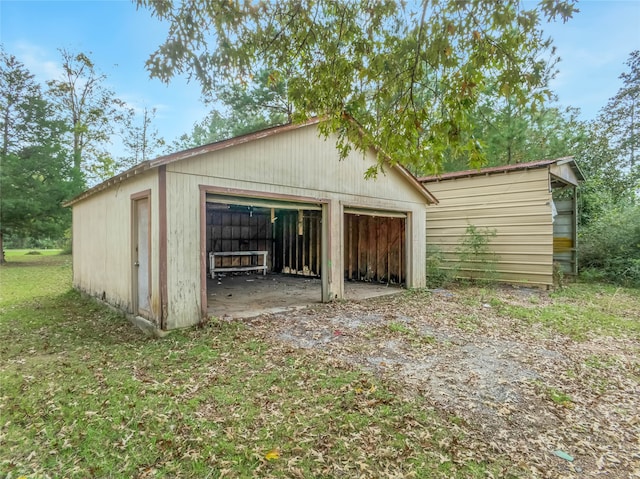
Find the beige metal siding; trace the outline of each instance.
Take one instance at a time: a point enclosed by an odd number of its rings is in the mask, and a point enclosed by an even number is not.
[[[73,250],[73,284],[77,289],[104,300],[128,312],[132,312],[132,216],[131,195],[147,190],[151,190],[151,286],[151,313],[153,318],[159,317],[160,306],[158,272],[158,209],[157,174],[155,170],[109,189],[98,193],[73,205],[73,226],[72,230]]]
[[[389,168],[376,179],[364,180],[364,172],[376,161],[374,153],[351,152],[347,158],[340,160],[333,140],[319,137],[316,126],[308,126],[167,165],[168,284],[169,310],[168,327],[173,328],[192,324],[201,312],[200,287],[201,269],[200,246],[200,185],[246,191],[248,196],[266,194],[288,195],[326,200],[326,211],[331,235],[329,239],[331,264],[327,265],[330,297],[341,297],[343,289],[343,249],[344,207],[351,207],[405,212],[411,214],[412,220],[406,224],[413,264],[407,265],[408,285],[414,287],[423,286],[425,281],[424,259],[426,254],[424,241],[426,200],[397,170]]]
[[[549,285],[553,283],[553,228],[550,203],[549,176],[547,168],[535,169],[428,182],[426,186],[440,201],[439,205],[429,208],[427,222],[427,245],[439,248],[445,255],[447,266],[454,267],[458,261],[457,250],[469,225],[496,230],[496,236],[490,239],[490,248],[495,254],[496,270],[501,281]]]

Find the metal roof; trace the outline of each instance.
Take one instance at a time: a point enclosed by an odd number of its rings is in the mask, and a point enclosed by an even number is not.
[[[580,182],[584,180],[584,176],[572,156],[553,159],[538,160],[530,162],[499,166],[445,173],[438,175],[425,176],[417,179],[422,183],[460,178],[495,174],[515,171],[548,167],[549,165],[556,164],[560,165],[569,163],[572,170]]]

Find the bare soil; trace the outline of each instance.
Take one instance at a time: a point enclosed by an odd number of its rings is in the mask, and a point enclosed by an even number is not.
[[[500,305],[513,305],[528,308],[551,304],[553,300],[545,290],[503,287],[489,290],[474,288],[435,290],[428,294],[404,294],[360,301],[338,302],[285,313],[263,315],[246,322],[264,339],[293,347],[314,350],[322,357],[355,365],[399,386],[398,394],[423,396],[438,410],[461,423],[469,440],[475,442],[478,456],[487,458],[498,452],[508,454],[514,462],[535,477],[572,478],[606,477],[611,478],[640,477],[640,417],[639,342],[635,339],[594,336],[580,342],[559,334],[538,323],[514,319],[503,313]]]

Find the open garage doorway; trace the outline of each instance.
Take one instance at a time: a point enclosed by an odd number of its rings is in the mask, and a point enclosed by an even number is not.
[[[365,210],[345,209],[344,222],[344,267],[345,287],[352,282],[363,282],[375,286],[382,285],[400,287],[406,285],[407,256],[406,239],[406,215],[402,213],[390,213]]]
[[[206,230],[204,235],[206,243],[207,314],[217,317],[245,318],[267,313],[276,313],[322,303],[325,280],[323,266],[327,257],[327,245],[322,243],[329,233],[324,229],[325,204],[299,203],[257,198],[233,197],[207,193],[205,206]],[[363,238],[353,253],[361,256],[362,277],[354,272],[352,278],[358,281],[345,281],[343,298],[357,300],[390,294],[399,291],[388,287],[404,284],[405,276],[404,218],[383,218],[371,217],[371,221],[350,220],[356,238]],[[383,251],[389,258],[383,259]]]
[[[322,302],[322,261],[323,255],[322,204],[295,203],[257,198],[226,197],[219,195],[207,195],[206,206],[207,306],[208,313],[215,316],[248,317],[267,312],[276,312]]]

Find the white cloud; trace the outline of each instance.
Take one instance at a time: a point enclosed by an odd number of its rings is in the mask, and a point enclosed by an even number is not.
[[[65,74],[61,64],[57,58],[57,50],[56,53],[56,59],[52,59],[52,52],[40,46],[24,41],[20,41],[15,44],[14,54],[18,60],[22,62],[29,71],[35,76],[37,80],[43,83],[49,80],[60,79]]]

